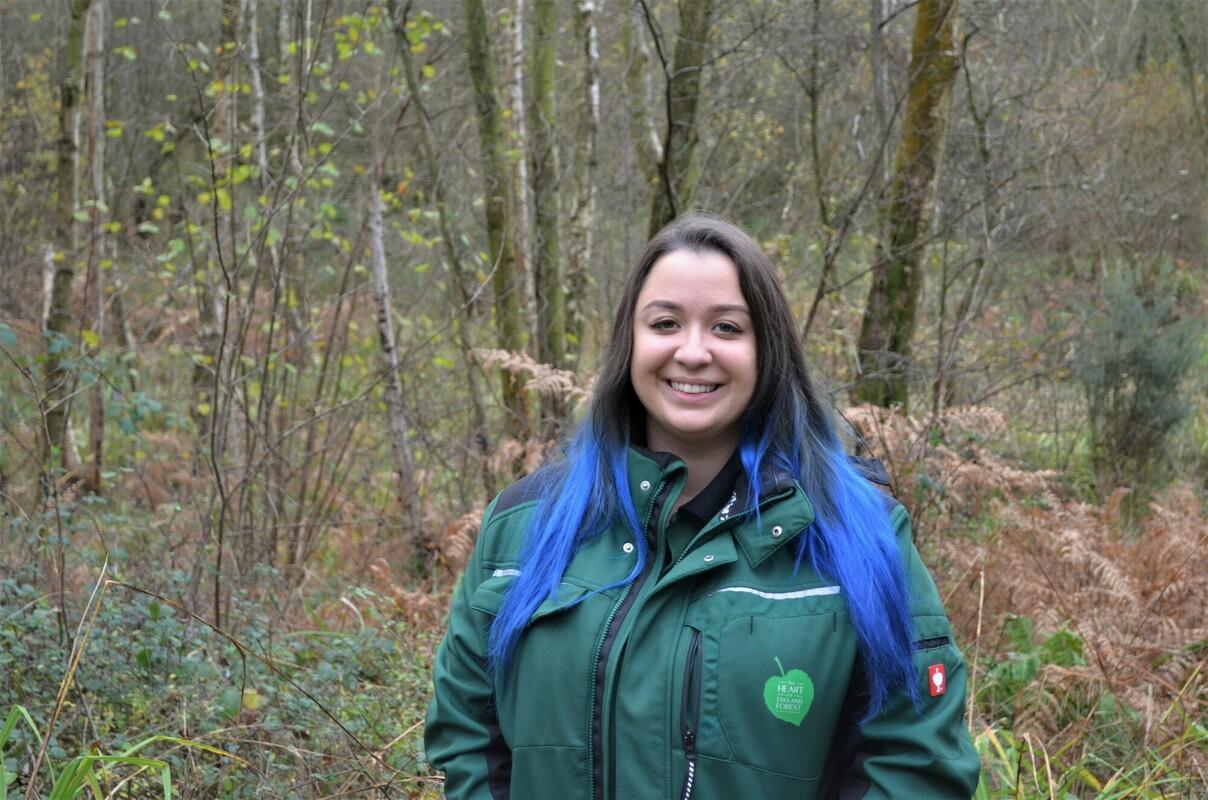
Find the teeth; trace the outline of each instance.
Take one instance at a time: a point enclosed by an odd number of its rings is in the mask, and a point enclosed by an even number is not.
[[[685,393],[707,393],[713,391],[718,388],[718,385],[704,385],[681,383],[669,381],[670,385],[677,391]]]

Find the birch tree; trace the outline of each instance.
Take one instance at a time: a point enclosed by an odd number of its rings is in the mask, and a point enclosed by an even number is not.
[[[72,0],[67,38],[63,51],[63,64],[59,86],[60,101],[57,158],[57,201],[55,215],[55,266],[46,321],[47,358],[46,363],[46,389],[42,403],[44,418],[43,464],[47,470],[61,466],[68,470],[66,438],[74,376],[67,365],[70,343],[77,249],[75,213],[78,202],[79,102],[84,59],[86,17],[92,0]]]
[[[380,167],[375,167],[368,189],[368,230],[371,248],[371,266],[376,317],[382,356],[382,366],[391,437],[391,447],[398,484],[398,497],[404,518],[410,523],[412,537],[419,534],[418,500],[413,478],[414,470],[408,437],[408,424],[404,408],[396,342],[394,331],[392,299],[387,272],[380,191]]]
[[[634,144],[640,174],[644,183],[654,183],[662,156],[662,141],[649,110],[653,103],[654,94],[651,76],[649,47],[642,32],[645,28],[641,8],[634,4],[625,17],[622,30],[621,48],[625,67],[624,78],[625,97],[628,115],[630,137]]]
[[[88,318],[91,326],[84,333],[86,353],[94,359],[99,358],[105,335],[105,271],[100,264],[106,253],[105,222],[108,210],[105,189],[105,86],[104,69],[105,47],[105,3],[94,2],[88,12],[87,85],[88,108],[89,224],[86,277]],[[89,433],[90,463],[85,475],[85,483],[89,491],[99,494],[102,482],[105,411],[103,384],[99,377],[94,377],[89,393],[90,427]]]
[[[582,80],[580,85],[573,168],[575,196],[571,215],[567,275],[567,308],[566,333],[568,342],[582,343],[589,270],[593,253],[593,228],[595,220],[597,191],[597,138],[600,126],[600,63],[595,0],[580,0],[575,17],[575,42],[581,57]],[[573,348],[574,357],[567,353],[567,367],[573,368],[580,348]]]
[[[525,74],[527,59],[526,34],[526,0],[510,0],[509,15],[510,50],[508,58],[511,74],[509,130],[513,149],[520,153],[528,153],[528,135]],[[529,190],[528,159],[523,157],[512,160],[510,200],[513,211],[512,225],[517,274],[523,284],[522,307],[534,294],[531,265],[531,249],[532,245],[529,206]],[[535,318],[532,325],[532,336],[537,336]]]

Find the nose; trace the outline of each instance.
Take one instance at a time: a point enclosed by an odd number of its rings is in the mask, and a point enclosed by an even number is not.
[[[676,361],[687,368],[698,368],[706,366],[712,362],[712,355],[707,345],[704,332],[695,326],[685,331],[685,337],[676,351],[675,356]]]

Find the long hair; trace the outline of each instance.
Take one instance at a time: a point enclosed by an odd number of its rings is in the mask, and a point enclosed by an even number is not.
[[[867,715],[874,715],[894,691],[918,698],[916,674],[911,660],[912,636],[906,575],[884,496],[852,468],[836,432],[830,406],[819,394],[807,370],[791,312],[770,260],[749,236],[731,224],[710,216],[690,215],[668,224],[651,240],[626,281],[588,416],[572,435],[564,460],[551,466],[530,520],[518,570],[488,635],[488,667],[496,677],[505,672],[524,628],[536,608],[554,593],[578,547],[618,521],[632,528],[639,558],[630,574],[613,586],[629,583],[641,573],[652,554],[640,529],[627,478],[627,449],[631,432],[643,423],[645,413],[630,382],[636,298],[658,258],[675,251],[716,252],[729,258],[737,269],[741,291],[750,311],[757,349],[757,379],[752,399],[741,423],[739,451],[758,525],[761,467],[774,466],[790,471],[814,507],[815,520],[796,542],[797,566],[805,557],[818,572],[839,584],[857,635],[869,696]]]

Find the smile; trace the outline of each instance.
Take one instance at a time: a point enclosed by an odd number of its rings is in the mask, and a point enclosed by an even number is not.
[[[691,394],[703,394],[712,392],[719,388],[720,384],[699,384],[683,383],[675,381],[668,381],[669,385],[675,390],[679,392]]]

